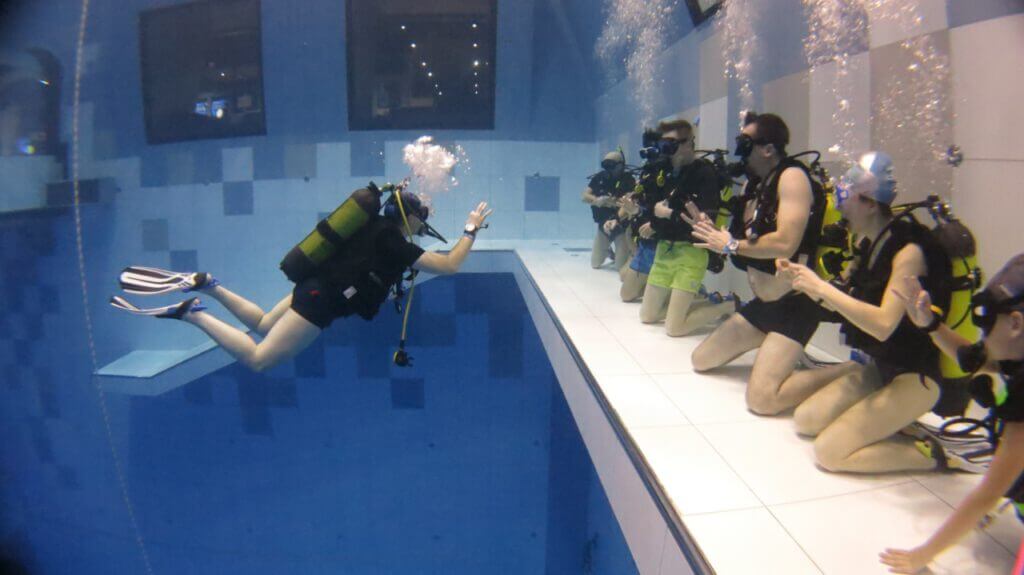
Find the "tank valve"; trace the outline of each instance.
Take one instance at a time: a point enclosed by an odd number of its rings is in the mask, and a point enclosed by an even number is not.
[[[958,145],[951,145],[946,152],[946,162],[953,167],[959,167],[964,159],[962,151]]]

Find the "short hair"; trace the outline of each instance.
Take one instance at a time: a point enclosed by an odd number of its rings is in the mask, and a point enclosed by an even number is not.
[[[781,156],[786,156],[786,147],[789,143],[790,134],[787,126],[781,117],[775,114],[768,113],[758,114],[754,122],[756,129],[756,139],[762,140],[773,145]]]
[[[665,120],[658,122],[657,130],[663,134],[671,131],[680,130],[684,131],[689,135],[693,135],[693,127],[691,123],[685,119],[679,118],[680,119]]]

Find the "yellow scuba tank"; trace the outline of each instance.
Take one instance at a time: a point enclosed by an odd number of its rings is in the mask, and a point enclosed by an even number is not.
[[[326,218],[320,221],[314,229],[298,244],[289,251],[280,263],[280,267],[291,282],[298,283],[312,276],[323,263],[332,257],[348,238],[364,227],[369,220],[380,212],[382,191],[371,181],[367,187],[356,190]]]
[[[837,206],[834,193],[834,185],[830,178],[822,182],[826,196],[825,212],[822,222],[822,236],[815,254],[815,271],[822,279],[831,280],[841,273],[841,269],[837,270],[834,266],[828,265],[828,261],[841,261],[848,258],[852,251],[849,238],[837,238],[831,241],[829,235],[826,231],[830,226],[837,227],[842,219],[842,215]]]

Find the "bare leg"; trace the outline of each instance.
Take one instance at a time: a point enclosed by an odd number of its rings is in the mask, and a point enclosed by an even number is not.
[[[293,357],[311,344],[320,334],[322,330],[306,320],[293,310],[286,309],[267,334],[266,338],[258,344],[245,333],[204,312],[195,312],[184,315],[183,319],[201,329],[230,354],[240,362],[256,372],[263,371]]]
[[[712,332],[694,351],[691,358],[694,370],[698,372],[704,372],[727,364],[743,354],[758,347],[765,339],[765,334],[753,326],[741,314],[735,313],[721,325]]]
[[[641,274],[627,267],[624,276],[624,280],[620,289],[620,296],[623,302],[631,302],[635,301],[643,295],[647,280],[647,274]]]
[[[939,388],[935,382],[926,378],[923,384],[919,374],[903,374],[895,378],[891,383],[872,393],[845,412],[819,435],[814,444],[815,452],[819,465],[830,471],[873,473],[912,470],[929,470],[935,468],[937,462],[918,451],[909,439],[893,438],[897,433],[932,408],[939,397]]]
[[[748,386],[746,395],[748,407],[752,412],[763,415],[775,415],[798,405],[824,386],[842,376],[856,369],[856,364],[849,362],[826,367],[796,371],[797,362],[803,355],[803,346],[795,341],[776,333],[769,333],[758,352]]]
[[[855,363],[857,367],[819,390],[797,407],[794,412],[794,422],[797,432],[802,435],[813,437],[817,436],[847,410],[881,387],[876,377],[870,377],[865,368]]]
[[[735,311],[735,304],[730,301],[725,301],[718,304],[711,304],[705,300],[695,301],[696,294],[689,292],[674,289],[670,298],[666,321],[666,333],[671,337],[678,337],[687,335],[719,318],[726,316]]]
[[[256,330],[261,336],[266,336],[271,329],[291,306],[292,299],[292,295],[290,294],[279,301],[272,310],[264,315],[257,326]]]
[[[614,240],[615,250],[615,260],[614,264],[616,270],[621,270],[628,262],[632,254],[631,243],[626,233],[618,233]]]
[[[256,331],[257,328],[264,316],[264,311],[258,306],[252,302],[219,285],[213,287],[200,290],[203,293],[212,297],[224,306],[233,315],[251,330]]]
[[[607,254],[610,243],[609,237],[598,227],[592,246],[591,263],[592,269],[599,269],[607,258]]]
[[[644,291],[642,303],[640,311],[640,318],[641,322],[647,324],[658,323],[665,320],[669,298],[672,290],[664,287],[647,283]]]

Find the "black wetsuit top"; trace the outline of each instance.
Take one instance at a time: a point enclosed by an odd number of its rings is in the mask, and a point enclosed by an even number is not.
[[[620,198],[634,190],[635,186],[635,181],[632,175],[625,173],[616,178],[606,170],[596,173],[590,180],[589,187],[594,197],[612,196],[616,198]],[[618,207],[601,207],[592,205],[591,209],[594,222],[600,225],[617,217]]]
[[[673,212],[670,218],[661,218],[653,217],[651,221],[658,240],[692,242],[692,227],[681,218],[680,214],[686,213],[685,206],[688,201],[693,201],[701,211],[708,214],[712,218],[716,217],[721,202],[720,179],[713,165],[706,160],[700,159],[682,167],[678,174],[667,175],[666,186],[668,205]]]
[[[739,211],[734,221],[742,219],[746,203],[752,201],[756,202],[756,208],[751,221],[744,222],[742,230],[738,225],[733,227],[733,237],[754,242],[760,237],[776,231],[779,202],[778,187],[782,172],[791,167],[799,168],[807,175],[812,191],[812,204],[806,228],[797,250],[790,259],[798,262],[802,256],[806,256],[806,263],[812,267],[820,238],[827,198],[822,187],[817,185],[804,164],[792,158],[785,158],[762,182],[749,185],[739,203]],[[760,259],[734,255],[730,257],[737,268],[745,271],[748,267],[772,274],[776,272],[774,259]]]
[[[376,217],[350,238],[340,252],[323,264],[317,277],[334,291],[346,297],[348,307],[365,319],[370,319],[375,315],[393,287],[401,281],[403,275],[425,251],[406,239],[397,223],[385,217]],[[349,291],[350,297],[344,293],[351,287],[355,292]]]
[[[671,164],[665,161],[658,161],[644,166],[641,171],[636,189],[643,189],[637,201],[640,208],[640,213],[630,221],[633,235],[638,235],[640,227],[646,223],[652,223],[652,227],[655,227],[653,211],[655,205],[666,198],[671,188],[672,169]],[[654,246],[659,238],[655,236],[647,240],[640,239],[640,241]],[[660,186],[658,181],[660,175],[663,181]]]
[[[909,244],[917,244],[924,254],[928,274],[920,278],[922,286],[931,296],[934,304],[944,310],[948,310],[951,296],[948,280],[951,274],[950,263],[941,247],[932,239],[931,232],[921,224],[903,218],[892,221],[884,243],[873,250],[869,247],[861,251],[856,268],[851,277],[849,294],[858,300],[877,306],[881,303],[893,269],[893,261],[899,251]],[[887,382],[900,373],[919,373],[936,379],[941,377],[939,366],[939,350],[933,345],[930,336],[915,326],[905,315],[888,340],[880,341],[864,332],[848,321],[844,321],[841,330],[846,336],[847,344],[870,355],[875,361]],[[868,264],[874,250],[874,265]]]
[[[991,408],[991,412],[999,421],[1016,423],[1024,422],[1024,362],[1016,361],[1004,361],[999,364],[1000,375],[1005,383],[1006,396],[1003,402]],[[1014,502],[1019,520],[1024,521],[1024,474],[1021,474],[1005,495]]]

